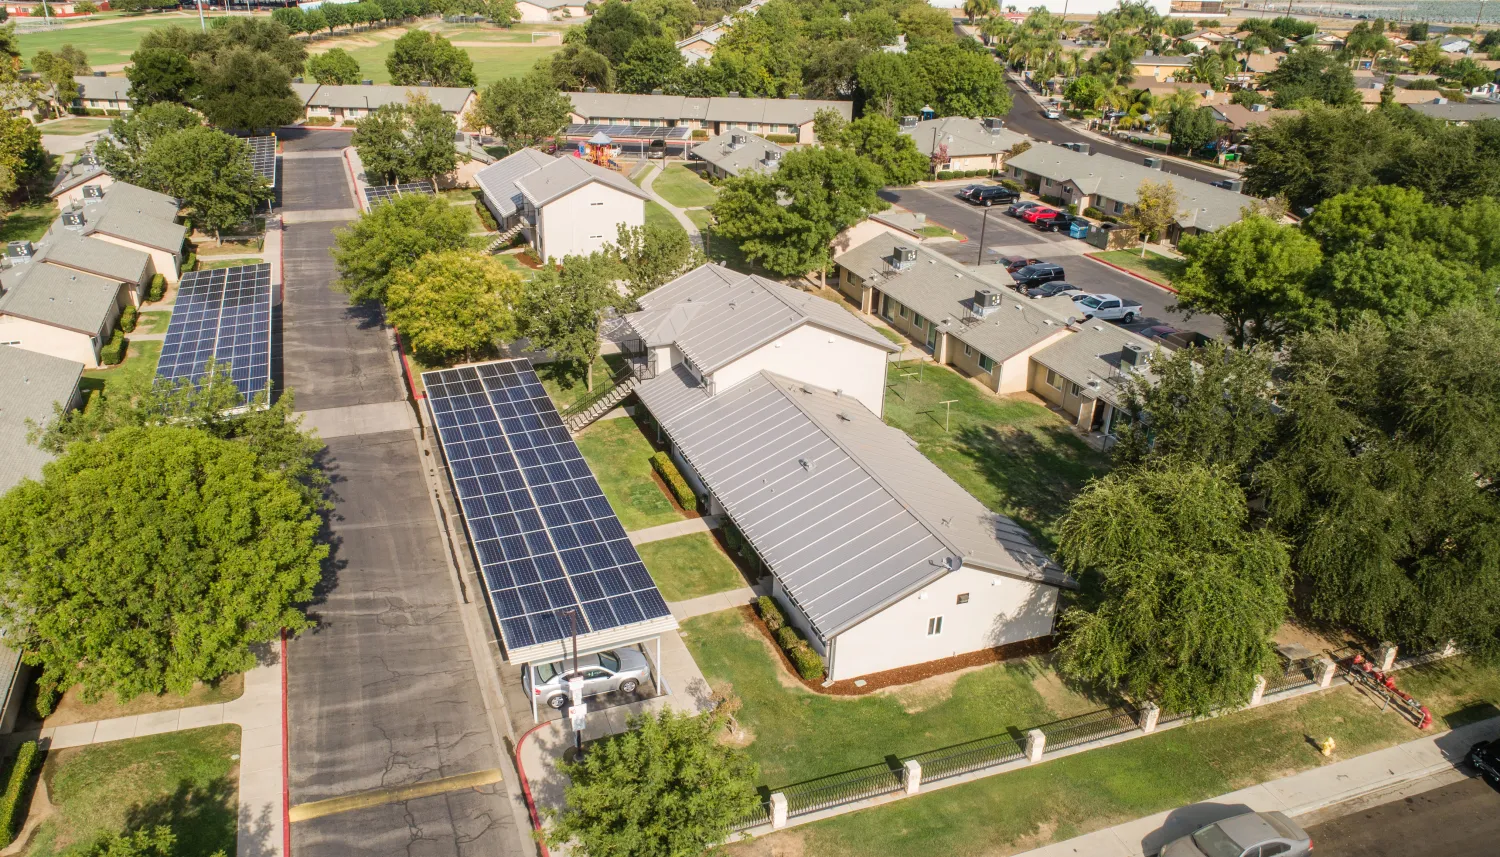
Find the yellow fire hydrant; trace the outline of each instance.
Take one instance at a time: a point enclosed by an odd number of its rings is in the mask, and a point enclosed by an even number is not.
[[[1331,756],[1335,749],[1335,742],[1334,738],[1330,736],[1322,740],[1318,745],[1322,755],[1326,757]]]

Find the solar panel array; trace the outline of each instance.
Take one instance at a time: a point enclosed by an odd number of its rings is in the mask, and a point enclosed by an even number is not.
[[[250,145],[252,166],[256,175],[266,178],[273,188],[276,183],[276,136],[262,136],[246,138],[246,142]]]
[[[522,359],[423,373],[423,380],[456,491],[507,651],[561,639],[571,632],[568,610],[581,608],[578,633],[596,632],[671,615],[669,609],[528,361]]]
[[[565,129],[564,136],[588,138],[601,131],[614,140],[689,140],[692,130],[685,126],[670,127],[590,124],[569,124]]]
[[[195,382],[203,378],[208,360],[227,365],[232,380],[247,400],[266,389],[269,382],[271,338],[271,268],[269,263],[193,272],[183,275],[156,370],[157,378],[174,382],[182,378]]]
[[[366,187],[364,192],[367,203],[371,206],[377,203],[405,194],[419,194],[434,195],[436,191],[431,181],[420,181],[409,183]]]

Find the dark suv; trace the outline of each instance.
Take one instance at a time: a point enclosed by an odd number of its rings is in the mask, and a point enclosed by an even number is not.
[[[1008,204],[1019,199],[1019,194],[1011,189],[1001,186],[988,186],[970,193],[965,199],[972,204],[988,207],[997,204]]]
[[[1034,228],[1043,231],[1061,232],[1068,231],[1075,223],[1089,226],[1089,221],[1085,218],[1061,212],[1055,212],[1049,216],[1045,215],[1033,222]]]
[[[1012,274],[1017,290],[1038,286],[1044,283],[1065,279],[1064,269],[1058,264],[1044,262],[1027,266],[1017,271]]]

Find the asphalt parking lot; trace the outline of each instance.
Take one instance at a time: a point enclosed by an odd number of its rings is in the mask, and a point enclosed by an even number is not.
[[[923,246],[970,266],[976,264],[980,254],[980,240],[983,233],[985,264],[993,262],[1003,255],[1024,255],[1063,265],[1067,281],[1087,291],[1113,294],[1142,304],[1143,316],[1128,327],[1136,331],[1162,323],[1220,338],[1224,332],[1223,322],[1216,316],[1195,315],[1190,319],[1185,312],[1170,309],[1176,298],[1171,292],[1082,256],[1097,249],[1080,240],[1057,234],[1040,232],[1028,224],[1005,215],[1003,207],[981,208],[958,200],[953,195],[963,184],[942,188],[896,188],[880,191],[881,198],[912,211],[925,214],[929,221],[954,229],[968,237],[966,243],[935,242]]]
[[[1475,776],[1432,791],[1403,798],[1307,828],[1314,841],[1316,857],[1405,857],[1416,854],[1449,857],[1490,857],[1496,853],[1500,837],[1500,792]]]

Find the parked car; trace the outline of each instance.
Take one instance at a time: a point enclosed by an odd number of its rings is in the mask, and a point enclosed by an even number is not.
[[[1018,218],[1028,211],[1035,208],[1042,207],[1040,203],[1031,201],[1018,201],[1013,203],[1006,209],[1005,214]]]
[[[1041,263],[1042,260],[1013,255],[1002,255],[996,261],[996,263],[1004,266],[1007,273],[1013,274],[1017,271],[1029,265]]]
[[[1500,739],[1476,743],[1470,750],[1467,756],[1467,761],[1470,766],[1476,769],[1489,784],[1500,789]]]
[[[1033,223],[1034,227],[1042,231],[1061,232],[1069,232],[1073,224],[1081,224],[1086,227],[1091,224],[1086,218],[1061,212],[1057,212],[1052,215],[1039,218]]]
[[[664,159],[667,154],[666,140],[652,140],[649,145],[646,154],[647,159]]]
[[[1031,287],[1054,281],[1062,280],[1066,277],[1062,266],[1055,263],[1043,262],[1026,266],[1012,274],[1018,291]]]
[[[1161,850],[1160,857],[1304,857],[1312,852],[1313,844],[1309,835],[1282,812],[1247,812],[1203,827],[1189,835],[1173,841]]]
[[[1158,325],[1141,331],[1141,335],[1147,338],[1164,344],[1173,348],[1199,346],[1212,341],[1211,337],[1196,331],[1178,329],[1168,325]]]
[[[1059,213],[1057,210],[1042,206],[1038,206],[1025,212],[1020,215],[1020,219],[1029,223],[1034,223],[1039,219],[1046,217],[1051,217]]]
[[[1043,298],[1080,292],[1079,287],[1061,280],[1057,280],[1040,285],[1029,287],[1024,290],[1025,295],[1032,298]]]
[[[984,184],[968,184],[955,193],[956,198],[966,200],[968,199],[969,195],[988,186]]]
[[[584,683],[583,696],[588,697],[616,691],[628,694],[633,693],[649,673],[649,662],[639,650],[630,647],[583,656],[579,661],[580,678]],[[533,695],[551,708],[562,709],[570,700],[569,676],[572,666],[572,659],[544,664],[533,664],[522,679],[529,686]]]
[[[969,195],[965,200],[973,204],[988,207],[997,204],[1005,204],[1013,202],[1019,199],[1019,194],[1011,189],[1000,186],[986,186]]]
[[[1097,318],[1102,320],[1119,321],[1128,324],[1134,321],[1142,307],[1141,302],[1122,299],[1111,294],[1088,294],[1073,297],[1075,305],[1084,312],[1086,318]]]
[[[1060,106],[1053,104],[1048,104],[1043,111],[1045,118],[1053,120],[1060,120],[1064,117]]]

